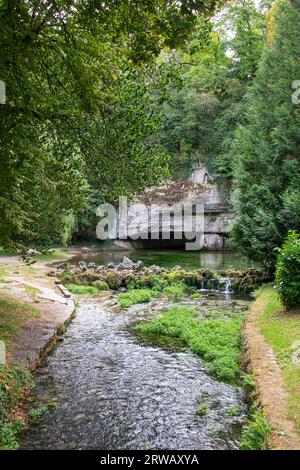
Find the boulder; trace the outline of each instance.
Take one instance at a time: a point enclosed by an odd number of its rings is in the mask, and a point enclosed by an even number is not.
[[[80,261],[79,263],[79,267],[81,271],[85,271],[87,270],[87,266],[85,262],[84,261]]]
[[[130,259],[128,257],[124,256],[123,259],[122,265],[123,264],[125,268],[132,268],[134,266],[134,262]]]
[[[82,253],[89,253],[93,251],[91,248],[86,247],[82,247],[81,250]]]
[[[96,269],[97,267],[96,263],[90,262],[92,263],[88,263],[87,266],[88,269]]]

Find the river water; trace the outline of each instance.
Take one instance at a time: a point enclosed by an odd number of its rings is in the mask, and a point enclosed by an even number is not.
[[[146,266],[156,265],[168,268],[172,268],[176,265],[180,265],[184,269],[200,269],[202,268],[214,270],[225,270],[231,267],[235,267],[237,269],[244,270],[254,265],[247,257],[243,256],[236,252],[208,251],[195,251],[173,250],[136,250],[132,251],[116,250],[107,250],[94,253],[82,254],[71,259],[72,263],[76,264],[81,260],[87,262],[94,262],[98,265],[106,265],[110,263],[116,264],[122,262],[124,255],[135,261],[142,260]]]
[[[219,382],[207,374],[204,362],[189,351],[176,348],[164,348],[141,342],[129,329],[138,320],[151,318],[167,307],[160,299],[151,304],[134,306],[127,310],[120,310],[116,303],[116,295],[102,293],[101,298],[93,297],[80,300],[76,315],[63,338],[36,374],[36,396],[31,406],[42,407],[48,402],[56,403],[56,407],[47,410],[41,423],[32,427],[21,443],[22,449],[234,449],[238,448],[243,419],[247,411],[240,388]],[[237,311],[246,309],[249,302],[234,300],[230,295],[226,298],[222,295],[210,297],[204,295],[200,309],[205,317],[206,312],[220,310]],[[197,416],[196,411],[199,403],[206,403],[208,411],[203,417]],[[233,406],[239,409],[237,416],[231,417],[227,413]]]

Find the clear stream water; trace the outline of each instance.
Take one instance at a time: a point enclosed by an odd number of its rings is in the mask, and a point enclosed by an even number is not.
[[[94,262],[100,265],[106,265],[111,262],[116,264],[122,262],[124,255],[135,261],[142,260],[146,266],[156,265],[169,268],[179,265],[186,270],[204,268],[214,270],[225,270],[232,266],[238,269],[242,270],[252,266],[253,264],[249,259],[235,252],[196,251],[172,250],[149,250],[119,251],[109,250],[96,253],[81,254],[80,256],[74,257],[71,261],[76,264],[82,259],[86,262]]]
[[[130,326],[138,320],[151,318],[167,307],[160,299],[151,304],[137,305],[127,310],[120,310],[116,303],[116,297],[110,294],[103,294],[103,299],[87,298],[80,300],[76,316],[70,325],[63,339],[49,356],[44,364],[36,373],[36,396],[31,407],[41,407],[50,400],[55,400],[57,408],[46,411],[42,422],[32,427],[21,443],[22,449],[219,449],[238,449],[243,419],[247,412],[241,388],[222,383],[209,376],[201,359],[184,349],[158,347],[140,341],[130,330]],[[231,296],[204,294],[203,299],[197,300],[202,316],[211,311],[239,311],[247,308],[248,301],[235,299]],[[206,403],[209,409],[204,417],[198,417],[196,411],[199,403]],[[237,417],[228,417],[228,411],[233,405],[240,408]]]

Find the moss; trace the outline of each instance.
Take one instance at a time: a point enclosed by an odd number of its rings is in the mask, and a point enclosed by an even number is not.
[[[114,271],[110,271],[106,273],[105,277],[105,281],[108,285],[110,289],[115,290],[117,290],[122,284],[122,278],[120,274],[118,272]]]
[[[98,280],[93,283],[94,288],[95,287],[96,287],[98,291],[105,291],[109,290],[109,285],[104,281],[103,281]]]

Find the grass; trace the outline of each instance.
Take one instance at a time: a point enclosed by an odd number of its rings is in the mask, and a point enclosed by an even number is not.
[[[99,292],[99,290],[97,287],[93,286],[86,286],[73,284],[69,284],[65,287],[72,293],[81,295],[90,294],[95,294]]]
[[[134,331],[141,335],[156,337],[162,337],[179,338],[191,351],[204,359],[207,363],[207,370],[219,379],[228,382],[235,382],[240,371],[240,343],[241,335],[242,317],[238,315],[233,315],[229,321],[209,320],[204,321],[196,318],[197,312],[189,307],[178,306],[170,308],[167,312],[148,323],[142,322],[135,326]]]
[[[300,434],[300,333],[300,310],[295,310],[288,312],[283,308],[279,300],[276,290],[271,285],[260,289],[257,302],[261,304],[261,309],[264,313],[259,317],[258,324],[260,330],[272,348],[281,367],[284,379],[289,395],[289,418],[294,420],[299,434]]]
[[[163,293],[171,300],[175,302],[177,302],[181,301],[185,293],[186,293],[190,291],[190,289],[186,284],[178,282],[166,287],[163,289]]]
[[[132,290],[124,293],[120,293],[118,296],[119,304],[122,308],[128,308],[135,304],[145,303],[149,302],[155,297],[158,295],[158,292],[150,289],[135,289],[137,290]]]
[[[20,301],[11,296],[7,295],[0,295],[0,339],[5,341],[8,351],[12,346],[14,340],[19,333],[23,324],[33,317],[37,318],[41,315],[40,311],[31,305]]]
[[[52,253],[46,253],[33,257],[32,259],[40,261],[45,261],[64,260],[68,258],[69,258],[69,254],[61,249],[56,249],[52,251],[50,252]]]
[[[243,430],[240,448],[243,450],[267,450],[270,433],[273,431],[262,411],[258,410],[252,417],[252,419],[247,420],[247,427]]]

